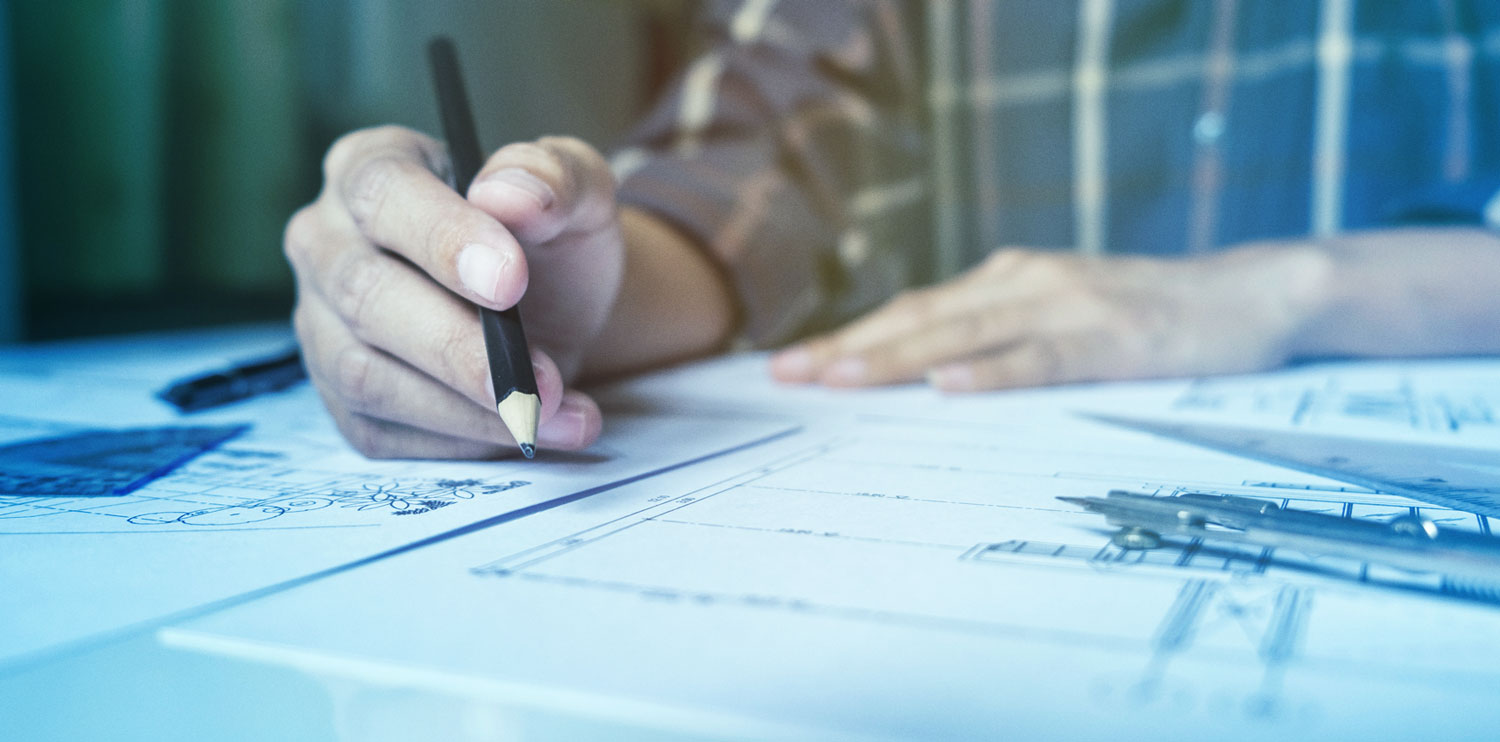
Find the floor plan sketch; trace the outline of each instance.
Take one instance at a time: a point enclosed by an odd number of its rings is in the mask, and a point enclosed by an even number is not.
[[[231,528],[293,528],[379,525],[384,515],[419,515],[458,503],[489,498],[530,484],[513,476],[421,476],[408,464],[365,462],[354,468],[347,466],[348,450],[335,438],[306,429],[299,434],[255,435],[250,425],[171,426],[113,431],[83,430],[32,438],[24,433],[49,428],[46,421],[11,417],[0,422],[0,434],[22,439],[0,447],[0,534],[157,532]]]
[[[1087,735],[1119,726],[1165,738],[1198,737],[1236,729],[1262,735],[1293,729],[1360,729],[1357,707],[1411,697],[1413,683],[1463,694],[1500,692],[1500,653],[1487,638],[1500,631],[1500,611],[1492,599],[1447,588],[1440,575],[1391,575],[1373,565],[1187,542],[1141,552],[1115,548],[1105,521],[1054,499],[1122,489],[1164,496],[1186,491],[1268,498],[1285,506],[1380,521],[1415,511],[1478,531],[1488,520],[1062,415],[998,422],[983,430],[926,419],[862,417],[807,433],[759,458],[742,454],[690,486],[682,478],[655,480],[591,503],[590,512],[553,512],[509,531],[510,551],[467,538],[165,632],[173,644],[355,677],[411,663],[449,678],[454,688],[504,687],[508,696],[546,705],[558,684],[619,703],[629,697],[656,711],[678,704],[856,734],[921,727],[938,736],[1038,732]],[[410,582],[417,573],[427,581],[419,605],[442,605],[445,624],[474,630],[464,647],[426,636],[416,609],[359,600],[384,582]],[[366,632],[347,632],[346,613],[413,628],[398,644]],[[1040,712],[1058,692],[1088,697],[1088,711],[1063,719]],[[570,616],[610,616],[608,638],[572,632]],[[733,685],[704,676],[703,663],[736,668]]]
[[[1202,411],[1234,416],[1262,417],[1302,427],[1332,424],[1395,432],[1446,433],[1500,437],[1500,381],[1492,368],[1479,368],[1461,361],[1442,364],[1385,364],[1372,371],[1324,370],[1318,367],[1247,378],[1209,378],[1197,380],[1176,399],[1173,406],[1176,411]]]
[[[238,412],[249,420],[223,425],[133,427],[106,432],[32,414],[0,416],[0,445],[22,453],[44,451],[45,458],[8,461],[0,447],[0,481],[37,494],[0,494],[0,657],[0,668],[96,637],[319,574],[548,501],[729,448],[786,429],[785,424],[733,429],[680,417],[623,416],[614,420],[616,434],[585,456],[542,453],[537,461],[459,462],[370,461],[347,447],[308,388]],[[102,494],[125,483],[125,494]],[[168,444],[158,448],[141,448],[152,441]]]

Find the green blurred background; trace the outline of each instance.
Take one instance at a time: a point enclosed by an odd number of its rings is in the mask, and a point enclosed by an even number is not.
[[[554,133],[573,134],[607,150],[648,103],[682,55],[692,0],[0,0],[0,226],[0,343],[287,318],[293,301],[291,275],[280,253],[281,230],[289,214],[317,194],[321,154],[341,132],[392,122],[435,133],[438,129],[423,49],[427,37],[444,32],[458,43],[485,146]]]

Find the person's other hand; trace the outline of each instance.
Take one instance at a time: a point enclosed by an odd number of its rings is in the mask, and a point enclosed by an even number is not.
[[[498,415],[475,304],[499,310],[521,303],[542,404],[538,446],[574,450],[591,444],[601,429],[600,409],[587,395],[563,387],[578,369],[585,350],[605,322],[620,285],[623,257],[612,176],[602,156],[577,139],[551,138],[508,146],[491,155],[464,199],[448,185],[449,162],[443,146],[425,135],[392,126],[346,134],[326,154],[324,186],[317,200],[296,213],[285,228],[284,249],[296,275],[298,297],[294,323],[309,374],[347,440],[368,457],[487,458],[516,450]]]
[[[924,378],[943,391],[965,391],[1093,381],[1253,371],[1280,365],[1287,359],[1293,335],[1310,310],[1327,262],[1316,249],[1290,244],[1249,247],[1195,260],[1127,257],[1089,258],[1072,254],[1012,249],[999,251],[971,271],[941,285],[905,293],[846,327],[780,352],[771,361],[771,372],[779,381],[849,387],[908,382]]]

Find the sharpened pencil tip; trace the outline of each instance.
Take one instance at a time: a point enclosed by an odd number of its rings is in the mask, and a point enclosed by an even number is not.
[[[526,457],[530,459],[534,457],[537,431],[537,423],[540,411],[540,403],[538,395],[511,391],[498,403],[497,410],[505,426]]]

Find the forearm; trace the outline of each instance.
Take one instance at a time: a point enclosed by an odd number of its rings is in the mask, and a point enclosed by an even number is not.
[[[646,212],[626,207],[621,212],[621,225],[626,257],[624,278],[610,318],[585,358],[581,376],[588,381],[654,368],[723,350],[735,329],[735,306],[732,291],[716,266],[681,233]]]
[[[1358,356],[1404,356],[1500,353],[1500,237],[1478,228],[1409,228],[1345,234],[1314,246],[1299,258],[1300,269],[1312,273],[1296,282],[1292,290],[1309,292],[1298,304],[1308,309],[1294,327],[1288,342],[1289,357]]]

